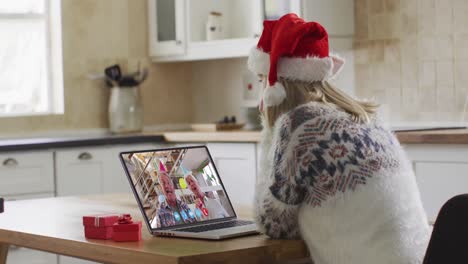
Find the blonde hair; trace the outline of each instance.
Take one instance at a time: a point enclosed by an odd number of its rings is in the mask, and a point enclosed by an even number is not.
[[[354,121],[366,123],[370,121],[372,115],[376,112],[378,105],[372,102],[358,101],[336,87],[328,81],[308,82],[289,80],[282,78],[278,79],[284,87],[287,95],[285,99],[280,105],[268,107],[263,112],[265,118],[269,126],[272,127],[278,118],[283,114],[293,109],[302,104],[314,101],[338,107],[351,115]],[[266,77],[264,77],[264,81],[266,81]]]

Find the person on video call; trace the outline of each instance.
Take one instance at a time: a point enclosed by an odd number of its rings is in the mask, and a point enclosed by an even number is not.
[[[208,197],[204,192],[202,192],[197,180],[192,174],[188,174],[185,178],[187,184],[189,188],[198,199],[197,207],[202,207],[206,208],[207,212],[207,219],[216,219],[220,218],[229,217],[229,215],[221,204],[217,199]]]
[[[157,214],[158,216],[160,227],[164,227],[171,226],[178,224],[191,223],[195,222],[194,214],[187,205],[187,204],[176,197],[175,190],[173,183],[167,173],[163,172],[159,174],[159,182],[161,186],[163,193],[165,197],[165,201],[161,203],[160,207]]]

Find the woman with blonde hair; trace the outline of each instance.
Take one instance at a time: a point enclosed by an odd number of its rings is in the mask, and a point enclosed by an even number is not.
[[[274,238],[301,238],[305,240],[315,264],[368,264],[421,263],[429,237],[429,228],[426,215],[423,209],[411,164],[395,136],[381,124],[375,114],[377,107],[374,103],[358,101],[335,87],[330,81],[337,75],[344,64],[344,60],[329,52],[327,31],[317,22],[306,22],[292,13],[277,20],[264,22],[264,30],[257,46],[251,52],[248,62],[249,69],[258,74],[265,83],[260,104],[263,121],[260,168],[256,199],[257,223],[264,233]]]

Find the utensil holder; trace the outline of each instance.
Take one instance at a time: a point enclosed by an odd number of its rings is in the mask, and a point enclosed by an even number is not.
[[[111,133],[119,133],[140,132],[143,127],[143,112],[138,86],[132,87],[112,87],[109,103],[109,125]]]

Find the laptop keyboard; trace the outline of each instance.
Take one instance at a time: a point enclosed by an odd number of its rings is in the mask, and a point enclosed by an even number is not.
[[[214,230],[227,228],[241,226],[253,224],[253,222],[251,221],[236,220],[232,221],[226,222],[212,224],[199,226],[192,227],[174,230],[176,231],[189,232],[194,232],[196,233],[209,231]]]

